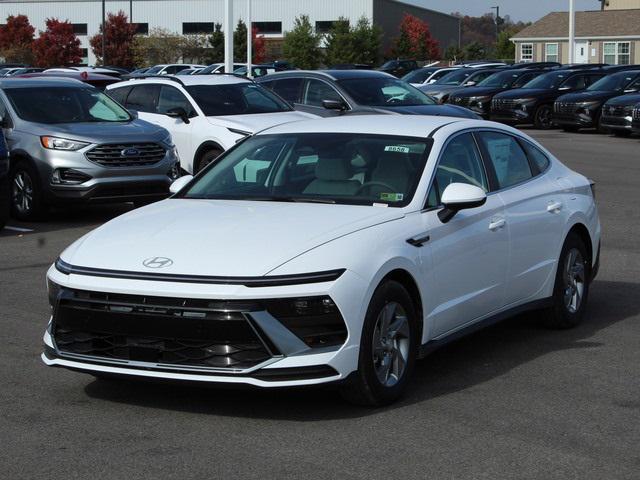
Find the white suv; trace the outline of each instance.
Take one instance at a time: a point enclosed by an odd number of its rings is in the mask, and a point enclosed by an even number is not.
[[[221,74],[217,75],[135,79],[110,85],[106,92],[127,108],[138,112],[140,118],[159,125],[170,131],[180,157],[181,167],[189,173],[197,173],[219,155],[244,138],[266,128],[285,123],[317,117],[311,114],[296,111],[277,95],[247,79],[232,75]]]

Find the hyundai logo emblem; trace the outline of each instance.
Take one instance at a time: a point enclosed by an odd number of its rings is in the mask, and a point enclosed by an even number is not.
[[[142,262],[145,267],[150,268],[162,268],[167,267],[173,264],[173,262],[171,259],[164,257],[151,257],[146,259]]]
[[[124,149],[119,153],[124,157],[129,157],[138,156],[140,153],[138,149],[129,147],[131,148],[128,148]]]

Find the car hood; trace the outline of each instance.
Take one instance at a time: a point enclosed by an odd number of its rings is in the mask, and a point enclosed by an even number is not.
[[[640,94],[629,94],[625,95],[621,95],[611,99],[606,102],[610,105],[635,105],[640,103]]]
[[[57,136],[90,143],[110,143],[123,142],[127,143],[145,141],[162,141],[170,134],[163,128],[140,119],[136,119],[130,122],[94,122],[59,124],[46,124],[28,123],[28,132],[35,135],[42,135]]]
[[[481,118],[466,108],[450,105],[417,105],[415,106],[380,107],[378,109],[382,111],[386,111],[400,114],[413,115],[421,115],[444,116],[477,119]]]
[[[479,96],[491,95],[505,91],[508,89],[497,87],[467,87],[461,89],[452,96],[465,98]]]
[[[143,260],[156,256],[170,258],[174,264],[162,269],[162,273],[216,276],[263,276],[288,261],[316,247],[353,232],[403,217],[403,211],[395,208],[303,203],[182,199],[169,199],[127,213],[103,225],[76,242],[60,256],[64,261],[77,266],[126,271],[154,271],[143,266]],[[322,271],[320,267],[314,267],[313,271]]]
[[[218,126],[221,125],[225,127],[245,131],[251,133],[255,133],[274,126],[297,121],[319,118],[317,116],[309,113],[296,111],[286,111],[282,112],[257,114],[227,116],[207,117],[210,123]]]
[[[558,102],[575,103],[583,102],[600,101],[604,101],[615,96],[619,95],[619,93],[608,91],[583,91],[580,92],[565,94],[561,96],[557,99]]]
[[[460,85],[446,85],[430,84],[428,85],[424,85],[417,88],[423,92],[432,95],[440,93],[449,93],[455,90],[469,87],[464,87]]]

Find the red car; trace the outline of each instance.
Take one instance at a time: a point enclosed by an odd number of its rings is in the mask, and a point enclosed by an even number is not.
[[[21,75],[17,75],[15,78],[25,78],[48,77],[59,77],[76,79],[93,86],[103,91],[107,85],[119,82],[120,79],[107,75],[84,72],[40,72],[38,73],[33,73]]]

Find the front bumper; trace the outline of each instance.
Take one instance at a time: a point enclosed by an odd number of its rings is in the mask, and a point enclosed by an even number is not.
[[[631,131],[633,127],[632,126],[632,120],[630,116],[611,116],[603,115],[601,118],[601,126],[609,130],[626,131]]]
[[[533,119],[529,112],[527,112],[520,110],[512,110],[508,111],[502,110],[499,111],[491,110],[490,116],[490,120],[513,125],[526,124],[533,123]]]
[[[638,121],[633,121],[632,126],[632,132],[635,133],[640,134],[640,120]]]
[[[83,184],[77,185],[48,185],[48,198],[50,202],[55,204],[66,203],[100,203],[155,200],[163,199],[169,196],[169,188],[172,182],[167,174],[155,175],[120,177],[101,179],[93,179]]]
[[[553,112],[552,119],[553,123],[559,126],[563,126],[583,128],[591,128],[597,126],[592,116],[585,113],[563,114]]]
[[[89,277],[77,274],[64,275],[52,267],[47,276],[56,283],[70,289],[128,294],[143,294],[174,297],[186,295],[190,298],[217,301],[234,302],[261,299],[267,300],[321,296],[330,296],[334,301],[344,321],[347,331],[346,340],[339,345],[316,348],[309,348],[295,337],[273,317],[255,318],[251,313],[251,319],[256,320],[258,328],[276,348],[276,354],[255,364],[238,368],[215,368],[199,365],[182,365],[117,358],[107,358],[92,354],[79,354],[75,351],[65,351],[66,346],[57,345],[51,321],[44,335],[45,350],[41,358],[46,365],[66,368],[87,373],[158,379],[272,387],[301,386],[337,382],[346,379],[357,367],[361,325],[362,303],[365,287],[359,276],[347,271],[335,281],[302,285],[288,285],[280,287],[248,287],[241,285],[231,285],[189,284],[172,282]]]

